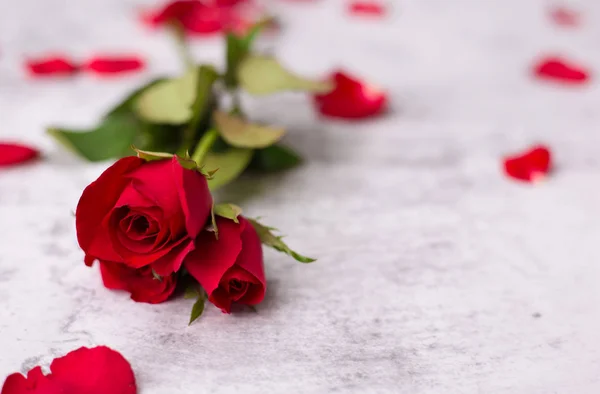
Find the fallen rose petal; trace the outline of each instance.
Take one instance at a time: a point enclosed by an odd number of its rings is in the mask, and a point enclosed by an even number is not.
[[[573,27],[579,25],[580,19],[580,15],[575,11],[562,7],[558,7],[550,11],[550,14],[555,23],[559,25],[569,27]]]
[[[102,75],[110,75],[135,71],[142,70],[145,66],[144,61],[138,57],[134,56],[128,56],[126,57],[96,57],[89,60],[83,67],[87,71]]]
[[[331,92],[324,94],[318,94],[314,96],[314,102],[318,111],[325,116],[337,118],[353,119],[368,118],[380,114],[385,108],[387,104],[387,96],[384,92],[369,86],[363,82],[342,72],[335,72],[331,79],[335,82],[335,87]]]
[[[2,387],[1,394],[24,394],[28,393],[47,394],[136,394],[137,390],[134,374],[129,363],[121,354],[105,346],[101,346],[90,349],[83,347],[69,353],[63,357],[55,359],[50,366],[51,373],[45,376],[39,366],[29,371],[26,377],[18,373],[8,376]]]
[[[522,153],[511,156],[505,157],[503,163],[504,171],[508,176],[521,181],[530,182],[534,182],[545,178],[552,168],[552,163],[550,150],[546,147],[542,145],[537,145]]]
[[[385,14],[385,10],[384,6],[380,3],[375,1],[354,1],[349,4],[349,13],[357,15],[382,16]]]
[[[73,74],[78,71],[78,66],[74,64],[71,60],[65,57],[55,56],[57,57],[51,57],[35,59],[30,59],[26,61],[26,66],[30,74],[34,76],[68,76]]]
[[[135,394],[137,390],[134,374],[128,361],[119,353],[105,346],[92,348],[83,347],[69,353],[63,357],[55,359],[51,364],[52,378],[64,388],[66,393],[107,394]]]
[[[20,164],[34,159],[39,156],[39,152],[35,149],[21,144],[9,143],[0,143],[0,166],[10,166]]]
[[[585,68],[571,63],[559,57],[553,57],[544,59],[534,66],[534,73],[538,78],[571,84],[581,84],[587,82],[590,78],[589,73]]]

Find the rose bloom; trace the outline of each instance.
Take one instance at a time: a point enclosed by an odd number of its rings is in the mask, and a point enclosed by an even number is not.
[[[177,158],[152,161],[146,161],[137,157],[127,157],[119,160],[105,171],[98,179],[85,188],[76,210],[76,226],[78,241],[86,256],[86,264],[90,265],[95,261],[121,263],[132,269],[152,268],[133,276],[147,277],[153,271],[159,275],[167,277],[179,270],[185,258],[195,247],[194,241],[205,226],[210,216],[212,201],[205,176],[197,171],[183,168]]]
[[[230,312],[233,303],[248,305],[256,305],[263,300],[266,288],[261,241],[256,231],[249,221],[240,216],[238,224],[229,219],[217,217],[218,239],[211,233],[206,231],[200,234],[196,242],[196,249],[188,255],[184,263],[187,270],[202,286],[209,296],[209,301],[226,313]]]

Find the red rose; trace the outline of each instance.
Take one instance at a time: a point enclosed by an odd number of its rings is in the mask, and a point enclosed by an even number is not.
[[[186,255],[194,249],[194,241],[205,225],[210,215],[212,200],[205,177],[199,172],[183,168],[176,158],[147,162],[137,157],[126,157],[116,162],[84,190],[76,210],[76,225],[78,241],[86,256],[86,264],[90,265],[95,258],[102,261],[121,262],[132,268],[139,268],[151,265],[155,272],[164,277],[179,270]]]
[[[154,276],[150,266],[137,269],[131,268],[122,263],[108,262],[100,261],[102,279],[106,288],[118,290],[124,290],[131,293],[131,299],[137,302],[144,302],[154,304],[160,303],[165,301],[171,296],[175,289],[177,284],[177,275],[173,274],[159,279]]]
[[[185,262],[185,266],[188,271],[202,286],[209,295],[209,300],[223,311],[229,313],[233,302],[249,305],[256,305],[263,300],[266,288],[261,242],[253,226],[244,218],[240,216],[238,225],[231,220],[217,217],[218,239],[211,232],[203,232],[196,241],[196,250],[188,255]]]
[[[7,377],[2,387],[1,394],[25,394],[29,393],[46,394],[135,394],[137,391],[135,379],[131,366],[123,356],[117,352],[104,346],[90,348],[83,347],[71,352],[64,356],[54,360],[50,366],[51,374],[43,375],[42,369],[38,366],[29,371],[26,377],[17,372]]]

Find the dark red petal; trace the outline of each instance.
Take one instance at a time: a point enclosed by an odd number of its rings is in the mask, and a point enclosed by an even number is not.
[[[184,265],[190,274],[199,282],[209,295],[218,288],[221,280],[226,271],[235,264],[236,260],[242,249],[242,240],[241,238],[242,226],[228,219],[217,217],[217,225],[219,232],[219,237],[217,241],[214,233],[207,231],[201,232],[196,241],[196,249],[188,255],[184,262]]]
[[[30,59],[26,61],[26,66],[30,74],[34,76],[66,76],[71,75],[78,71],[78,66],[68,58],[59,56],[51,57],[35,59]]]
[[[172,20],[179,20],[197,7],[201,7],[202,5],[198,0],[177,0],[169,3],[161,9],[153,11],[146,12],[142,14],[142,20],[146,23],[154,27],[160,26]]]
[[[79,245],[86,254],[107,261],[120,261],[121,257],[113,249],[108,230],[108,224],[105,218],[117,202],[123,190],[131,180],[124,175],[129,171],[140,166],[145,161],[136,157],[126,157],[118,161],[102,173],[98,179],[86,187],[79,201],[76,212],[76,228]]]
[[[335,87],[331,92],[314,96],[314,102],[317,109],[322,115],[335,118],[354,119],[368,118],[380,114],[384,110],[387,104],[387,97],[385,93],[366,84],[342,72],[335,72],[331,79],[335,82]]]
[[[558,7],[551,10],[550,14],[555,23],[559,25],[569,27],[573,27],[579,25],[580,21],[580,15],[575,11],[562,7]]]
[[[129,363],[120,353],[103,346],[90,349],[83,347],[53,361],[50,367],[53,379],[65,389],[65,394],[75,393],[98,394],[136,394],[136,386],[134,374]]]
[[[209,296],[209,301],[214,305],[220,309],[225,313],[231,313],[231,308],[232,302],[231,298],[225,289],[219,287],[212,292]]]
[[[135,275],[135,269],[129,267],[121,263],[100,261],[100,270],[104,286],[109,289],[120,290],[127,290],[127,284],[131,277]]]
[[[384,6],[380,3],[375,1],[354,1],[349,4],[349,9],[350,13],[355,14],[374,16],[382,16],[385,14],[385,10]]]
[[[266,282],[264,270],[262,244],[258,235],[254,228],[245,218],[240,216],[239,218],[240,224],[244,228],[241,235],[242,245],[242,249],[236,261],[236,265],[246,271],[259,282],[263,289],[263,296],[266,289]],[[252,281],[242,277],[238,278],[246,281]],[[262,296],[260,300],[253,302],[256,303],[262,301]]]
[[[194,250],[195,246],[194,242],[191,240],[184,240],[175,247],[168,253],[152,263],[152,269],[158,274],[162,276],[167,276],[179,270],[188,254]]]
[[[547,147],[540,145],[533,147],[526,152],[505,158],[503,164],[505,172],[508,176],[521,181],[532,182],[544,178],[550,171],[552,167],[551,153]]]
[[[10,166],[26,162],[36,158],[39,156],[39,151],[31,147],[20,144],[12,143],[0,143],[0,166]]]
[[[84,65],[84,69],[90,72],[102,75],[110,75],[141,70],[145,67],[144,61],[140,58],[136,56],[128,56],[126,57],[96,57],[91,59]]]
[[[137,302],[156,304],[167,301],[174,292],[177,284],[177,274],[164,276],[160,279],[154,278],[150,269],[143,269],[148,273],[145,275],[141,275],[131,282],[128,289],[131,293],[131,299]]]
[[[553,57],[544,59],[534,66],[534,73],[538,78],[571,84],[579,84],[587,82],[589,79],[589,72],[584,68],[578,65],[572,64],[562,58],[556,57]]]
[[[174,181],[180,204],[183,210],[185,217],[185,223],[188,235],[192,238],[195,239],[207,222],[209,218],[212,207],[213,201],[207,182],[206,177],[197,171],[183,168],[179,163],[176,157],[172,159],[172,167],[174,175]]]

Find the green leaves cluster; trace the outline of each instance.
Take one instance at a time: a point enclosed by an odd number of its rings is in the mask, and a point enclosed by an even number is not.
[[[194,149],[201,139],[209,133],[218,132],[209,151],[202,153],[201,167],[215,173],[208,185],[214,190],[228,184],[248,169],[267,172],[286,170],[299,164],[302,160],[294,151],[279,144],[286,132],[283,128],[255,123],[248,120],[241,110],[238,99],[241,90],[256,96],[287,91],[323,92],[331,88],[328,82],[310,80],[296,75],[287,70],[274,58],[252,53],[252,46],[259,33],[271,20],[265,20],[258,23],[245,35],[241,36],[230,33],[226,35],[226,68],[222,74],[211,65],[190,66],[183,75],[173,78],[162,78],[151,82],[134,91],[104,116],[97,127],[85,130],[50,127],[48,133],[67,148],[89,161],[101,161],[130,155],[134,153],[130,147],[135,145],[141,154],[155,151],[184,156],[189,153],[194,157]],[[221,107],[224,95],[231,95],[234,99],[234,107],[230,110]]]

